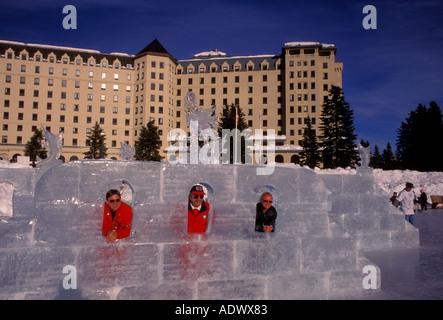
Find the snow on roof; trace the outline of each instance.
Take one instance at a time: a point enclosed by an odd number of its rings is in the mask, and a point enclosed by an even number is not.
[[[85,49],[71,47],[57,46],[50,45],[34,44],[25,44],[28,46],[38,47],[42,48],[53,49],[63,50],[76,51],[92,53],[96,54],[100,54],[101,52],[97,50]]]
[[[218,51],[218,49],[215,49],[210,51],[204,52],[203,52],[196,54],[193,56],[194,58],[211,57],[226,57],[227,55],[227,54],[221,51]]]
[[[317,46],[321,46],[324,48],[334,48],[335,46],[335,44],[326,44],[318,42],[301,41],[299,42],[288,42],[283,45],[286,47],[296,47]]]

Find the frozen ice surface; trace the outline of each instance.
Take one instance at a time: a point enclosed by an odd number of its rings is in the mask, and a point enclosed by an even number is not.
[[[318,299],[348,297],[366,297],[379,291],[369,292],[362,287],[363,267],[372,264],[380,277],[379,263],[367,258],[364,252],[382,249],[417,250],[419,235],[389,203],[386,195],[375,184],[371,170],[353,174],[321,174],[301,167],[277,167],[271,176],[256,175],[256,165],[189,165],[130,161],[80,160],[33,170],[0,170],[0,178],[14,186],[13,215],[0,221],[0,299],[22,298],[27,299]],[[101,232],[104,195],[110,187],[122,190],[124,200],[134,207],[132,235],[113,244],[107,244]],[[187,196],[192,184],[205,184],[214,215],[209,233],[202,235],[187,234]],[[276,233],[270,234],[254,232],[255,206],[262,191],[272,191],[278,213]],[[62,285],[64,278],[63,268],[69,264],[76,268],[77,289],[65,289]]]
[[[415,217],[415,225],[420,231],[420,246],[417,248],[389,250],[367,252],[364,254],[381,268],[381,291],[367,298],[371,299],[410,300],[441,300],[443,296],[443,282],[442,278],[443,270],[443,209],[432,209],[427,212],[416,212]]]

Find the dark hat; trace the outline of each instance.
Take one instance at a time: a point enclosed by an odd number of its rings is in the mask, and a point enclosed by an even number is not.
[[[191,188],[190,193],[197,195],[205,195],[205,193],[203,187],[200,185],[195,185]]]
[[[413,184],[409,182],[406,183],[406,188],[414,188]]]

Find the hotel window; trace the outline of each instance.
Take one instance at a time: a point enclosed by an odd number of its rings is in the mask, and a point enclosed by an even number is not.
[[[65,76],[67,75],[67,70],[68,69],[64,68],[62,70],[62,75]]]

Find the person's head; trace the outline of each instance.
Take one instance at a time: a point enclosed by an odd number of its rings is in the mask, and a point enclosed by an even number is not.
[[[424,189],[421,189],[420,192],[423,193],[424,191]]]
[[[200,185],[194,185],[191,189],[189,195],[189,200],[194,207],[200,207],[200,206],[204,200],[203,201],[205,194],[203,187]]]
[[[397,192],[393,192],[393,195],[396,196],[397,196]]]
[[[121,196],[119,191],[115,189],[110,189],[106,194],[106,202],[110,209],[115,212],[116,211],[118,210],[121,204]]]
[[[269,192],[265,192],[261,195],[260,200],[260,202],[266,210],[270,208],[272,204],[273,200],[272,194]]]
[[[409,191],[413,190],[411,189],[414,188],[413,184],[409,182],[407,182],[405,188],[406,186],[406,190]]]

